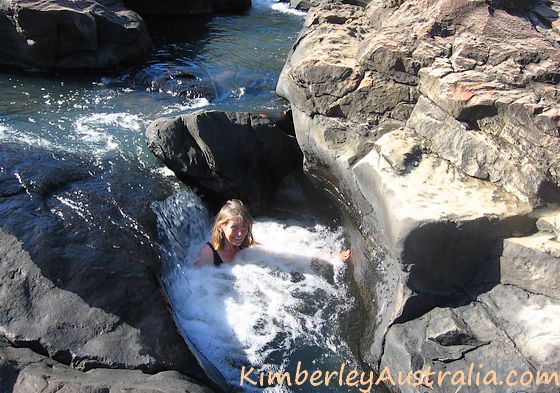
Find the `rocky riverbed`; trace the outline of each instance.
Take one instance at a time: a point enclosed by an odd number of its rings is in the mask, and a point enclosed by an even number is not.
[[[362,359],[375,371],[412,372],[446,371],[458,378],[433,385],[426,378],[421,385],[385,382],[390,389],[404,392],[447,391],[499,392],[511,370],[516,370],[514,390],[558,392],[554,382],[538,386],[531,376],[540,371],[555,372],[560,366],[560,294],[558,234],[560,230],[559,108],[560,57],[559,2],[539,0],[374,0],[356,1],[291,2],[293,6],[312,7],[280,76],[276,92],[290,102],[294,133],[302,152],[305,171],[330,189],[347,213],[347,228],[355,251],[352,269],[365,311],[359,343]],[[78,156],[5,143],[0,147],[0,305],[0,392],[133,389],[137,391],[207,391],[205,377],[174,328],[157,280],[160,260],[156,245],[146,240],[155,235],[154,216],[147,203],[170,194],[170,183],[153,184],[150,171],[98,161],[101,178]],[[114,69],[145,60],[153,47],[142,17],[116,1],[59,3],[0,1],[0,28],[10,43],[0,50],[1,65],[30,70],[81,69]],[[261,187],[255,203],[261,203],[299,157],[288,128],[255,113],[201,112],[152,123],[149,139],[154,151],[182,178],[225,198],[241,192],[248,177],[276,178]],[[212,132],[221,127],[241,129],[241,143],[249,139],[261,150],[258,162],[247,162],[229,173],[217,171],[221,159],[239,162],[239,156],[228,156],[212,146]],[[94,214],[65,227],[56,217],[85,214],[76,201],[92,202],[108,183],[119,199],[95,202]],[[187,9],[170,2],[163,11],[149,9],[149,3],[138,3],[138,12],[147,14],[214,11],[219,2],[205,2]],[[459,378],[471,368],[485,376],[494,372],[495,379],[482,384]],[[278,153],[287,166],[275,167],[268,162]],[[134,199],[134,187],[142,188],[146,199]],[[278,143],[288,150],[269,150]],[[259,130],[268,137],[254,137]],[[36,166],[50,170],[36,173]]]

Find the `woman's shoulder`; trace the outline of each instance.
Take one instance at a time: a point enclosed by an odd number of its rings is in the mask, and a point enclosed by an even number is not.
[[[202,247],[198,253],[196,258],[193,264],[195,266],[202,266],[210,264],[213,264],[213,251],[211,247],[208,243],[207,243],[202,246]]]

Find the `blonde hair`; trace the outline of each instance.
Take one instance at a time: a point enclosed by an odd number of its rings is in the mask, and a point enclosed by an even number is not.
[[[247,230],[247,234],[240,247],[241,248],[245,248],[253,244],[253,239],[252,228],[253,220],[248,210],[240,200],[234,199],[226,202],[217,215],[215,221],[211,234],[211,243],[216,250],[221,250],[224,246],[224,239],[223,232],[220,227],[232,219],[239,218],[243,221],[243,225]]]

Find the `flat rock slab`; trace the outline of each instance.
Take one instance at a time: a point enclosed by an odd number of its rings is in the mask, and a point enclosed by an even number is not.
[[[550,370],[554,371],[560,369],[560,359],[558,355],[560,351],[560,300],[541,295],[531,293],[512,285],[498,285],[487,293],[480,295],[477,299],[483,303],[497,327],[504,331],[513,342],[515,346],[532,365],[535,369]]]

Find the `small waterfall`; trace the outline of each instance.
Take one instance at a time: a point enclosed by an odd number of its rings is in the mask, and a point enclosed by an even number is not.
[[[245,383],[242,389],[239,385],[242,367],[256,369],[252,379],[257,379],[260,371],[294,372],[298,362],[308,370],[336,370],[342,363],[357,369],[357,363],[343,337],[343,321],[354,305],[345,283],[346,264],[338,259],[338,252],[344,244],[342,228],[332,228],[312,222],[300,222],[289,219],[256,218],[254,226],[255,239],[261,244],[238,252],[235,263],[214,267],[192,268],[192,259],[210,235],[211,218],[198,197],[190,191],[182,190],[162,202],[153,203],[153,209],[157,216],[161,247],[165,265],[163,281],[179,331],[195,350],[210,376],[220,385],[225,382],[228,390],[249,391],[263,391]],[[317,388],[298,386],[269,386],[266,391],[310,391]],[[322,387],[320,391],[352,391],[355,387]]]

